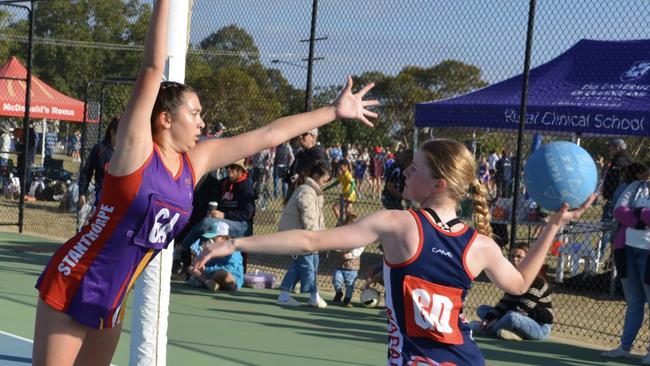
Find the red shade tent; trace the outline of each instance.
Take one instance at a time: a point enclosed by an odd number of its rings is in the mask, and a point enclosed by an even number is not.
[[[37,119],[50,119],[83,122],[84,102],[65,95],[52,88],[37,77],[32,75],[30,118]],[[0,68],[0,116],[24,117],[27,70],[16,57],[12,56],[8,62]]]

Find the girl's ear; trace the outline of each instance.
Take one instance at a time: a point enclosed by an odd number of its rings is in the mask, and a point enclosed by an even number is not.
[[[170,128],[171,126],[171,116],[169,112],[162,112],[161,115],[163,122],[163,127],[166,128]]]
[[[158,114],[159,115],[155,118],[155,122],[154,126],[158,126],[158,128],[165,129],[167,129],[171,127],[171,116],[169,112],[162,112]]]
[[[436,179],[436,181],[434,185],[434,193],[437,194],[441,193],[442,192],[446,189],[447,185],[447,183],[445,179],[443,178],[438,178],[440,179]]]

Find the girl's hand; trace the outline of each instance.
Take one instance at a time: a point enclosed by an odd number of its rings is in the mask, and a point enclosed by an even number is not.
[[[208,244],[204,244],[201,251],[194,261],[192,265],[194,271],[203,273],[206,264],[210,259],[218,257],[224,257],[229,255],[233,253],[235,248],[234,242],[232,240],[223,238],[218,238],[215,242]]]
[[[584,213],[592,204],[596,197],[596,193],[592,193],[589,197],[580,207],[574,210],[569,211],[569,205],[566,203],[563,204],[559,211],[551,215],[548,219],[548,223],[557,225],[562,226],[566,224],[571,221],[575,221],[579,219]]]
[[[352,80],[351,76],[348,76],[346,85],[334,102],[333,105],[336,110],[336,118],[357,119],[371,127],[375,126],[365,117],[377,118],[377,113],[366,110],[365,107],[379,105],[379,101],[375,100],[368,100],[364,101],[363,98],[368,91],[374,87],[374,83],[370,83],[356,93],[352,93]]]

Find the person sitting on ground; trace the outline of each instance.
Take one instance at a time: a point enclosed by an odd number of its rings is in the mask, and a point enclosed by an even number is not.
[[[547,281],[539,274],[525,294],[517,296],[506,293],[494,307],[486,305],[480,305],[477,310],[477,314],[482,322],[472,322],[472,329],[478,333],[493,335],[506,340],[542,340],[547,338],[550,334],[554,317],[552,306],[552,296]],[[529,244],[519,241],[510,252],[509,259],[516,268],[529,251]]]
[[[208,174],[197,190],[193,204],[193,210],[187,228],[177,237],[178,244],[175,249],[175,259],[181,262],[175,265],[179,267],[174,273],[183,272],[183,268],[187,268],[190,264],[189,251],[190,246],[206,232],[210,230],[216,222],[222,221],[228,224],[230,237],[240,237],[252,235],[252,228],[255,211],[255,193],[252,182],[244,165],[243,159],[226,166],[227,176],[219,180]],[[209,202],[217,202],[216,208],[210,207]]]
[[[235,251],[231,255],[220,258],[216,258],[208,262],[202,271],[195,271],[193,267],[188,268],[192,276],[187,283],[194,287],[205,287],[214,292],[220,289],[226,291],[235,291],[242,287],[244,280],[243,259],[240,251]],[[220,221],[213,223],[207,231],[203,233],[201,239],[195,241],[190,248],[194,256],[199,254],[204,244],[208,243],[212,243],[219,239],[227,239],[229,236],[229,227],[227,223]]]
[[[351,300],[354,291],[354,287],[360,266],[360,257],[366,247],[360,247],[351,250],[347,250],[339,252],[339,262],[336,269],[333,274],[332,283],[336,293],[333,299],[333,303],[339,303],[343,297],[342,305],[346,307],[353,307]],[[344,225],[350,224],[356,220],[357,216],[352,214],[350,214],[345,217]],[[345,297],[343,291],[343,285],[345,285]]]

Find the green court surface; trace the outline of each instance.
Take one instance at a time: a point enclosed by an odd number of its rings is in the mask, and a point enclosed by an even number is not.
[[[221,293],[215,294],[174,283],[172,287],[167,355],[168,365],[384,365],[386,352],[385,320],[378,313],[378,309],[353,308],[349,309],[331,305],[325,309],[316,309],[305,306],[286,308],[275,305],[277,290],[245,290],[232,294]],[[36,299],[35,280],[58,243],[27,235],[0,233],[0,365],[29,365],[28,340],[32,338]],[[597,349],[558,339],[542,342],[509,342],[487,338],[477,338],[478,342],[486,357],[488,365],[640,365],[639,359],[615,362],[601,359]],[[113,361],[117,365],[127,365],[130,336],[130,308],[128,308],[122,337]],[[9,345],[16,342],[28,343],[21,348]],[[328,294],[323,294],[326,301],[332,297]],[[297,297],[302,301],[307,301],[302,295]]]

